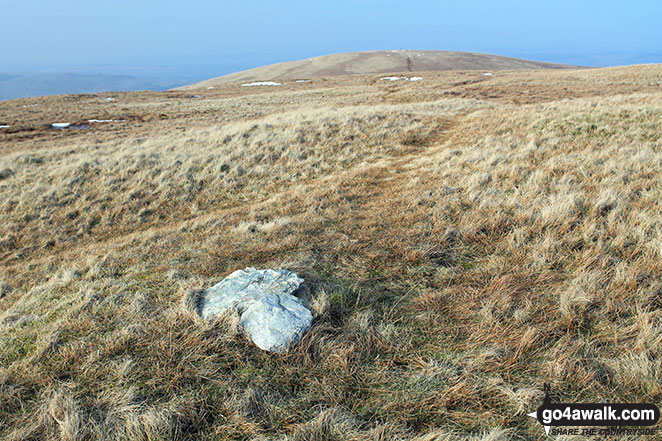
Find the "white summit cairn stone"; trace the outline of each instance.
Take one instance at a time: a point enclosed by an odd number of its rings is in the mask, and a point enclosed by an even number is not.
[[[242,326],[256,345],[264,350],[274,352],[284,352],[292,345],[296,344],[311,327],[313,316],[301,299],[292,294],[299,290],[306,289],[302,278],[290,271],[282,269],[274,269],[258,270],[252,267],[236,271],[214,286],[202,291],[199,306],[199,314],[206,319],[211,319],[230,308],[237,308]]]

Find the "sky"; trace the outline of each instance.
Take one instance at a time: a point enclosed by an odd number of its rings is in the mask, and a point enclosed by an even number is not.
[[[0,9],[0,72],[81,71],[128,73],[133,69],[210,72],[218,75],[270,63],[340,52],[391,49],[448,50],[491,53],[547,61],[596,66],[662,61],[662,0],[618,1],[538,0],[516,1],[473,0],[469,1],[339,0],[319,2],[303,1],[235,1],[193,0],[185,1],[117,0],[101,2],[25,0],[8,1]]]

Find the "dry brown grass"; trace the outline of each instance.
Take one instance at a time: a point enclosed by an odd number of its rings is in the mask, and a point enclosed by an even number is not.
[[[29,114],[18,111],[11,118],[25,116],[25,130],[0,134],[0,170],[11,170],[0,182],[0,436],[4,439],[223,439],[362,440],[543,439],[543,430],[526,414],[539,406],[544,381],[569,401],[662,401],[662,292],[661,67],[645,66],[591,71],[504,73],[485,80],[474,72],[428,75],[420,83],[382,84],[373,77],[342,78],[266,91],[216,90],[197,101],[157,94],[125,94],[125,112],[141,120],[79,132],[29,131]],[[209,286],[233,270],[249,266],[282,266],[301,273],[311,285],[316,322],[300,344],[284,356],[264,353],[249,343],[232,315],[207,324],[181,303],[192,289]],[[43,99],[43,107],[67,116],[105,108],[88,96],[67,103],[64,97]]]

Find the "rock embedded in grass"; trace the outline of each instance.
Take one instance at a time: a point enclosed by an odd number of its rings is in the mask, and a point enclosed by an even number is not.
[[[274,352],[283,352],[297,343],[310,328],[313,318],[303,299],[299,297],[308,291],[303,279],[293,272],[282,269],[272,269],[260,270],[250,267],[243,270],[236,271],[214,286],[202,291],[198,308],[199,314],[206,319],[212,319],[231,308],[236,308],[239,312],[241,325],[256,345],[264,350]]]
[[[13,170],[9,169],[10,168],[6,168],[2,170],[0,170],[0,180],[6,179],[10,177],[14,174]]]

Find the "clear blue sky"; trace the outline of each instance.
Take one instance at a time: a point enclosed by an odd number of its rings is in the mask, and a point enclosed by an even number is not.
[[[466,0],[462,1],[353,0],[309,1],[215,1],[205,0],[171,1],[114,0],[86,2],[68,0],[50,1],[22,0],[4,2],[0,10],[1,72],[47,69],[70,70],[77,66],[106,64],[123,66],[134,65],[189,66],[193,69],[205,65],[245,68],[273,62],[347,51],[387,49],[421,49],[474,51],[580,64],[602,65],[629,62],[662,62],[662,0],[634,1],[529,0],[525,1]]]

